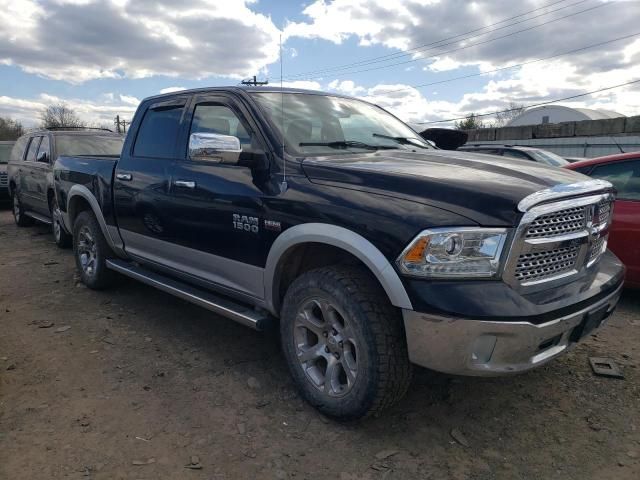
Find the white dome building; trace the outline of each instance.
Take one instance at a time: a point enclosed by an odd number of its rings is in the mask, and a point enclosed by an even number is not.
[[[527,110],[507,123],[506,126],[519,126],[545,124],[549,123],[551,124],[576,121],[608,119],[626,116],[615,111],[580,108],[575,108],[558,105],[549,105],[532,108]]]

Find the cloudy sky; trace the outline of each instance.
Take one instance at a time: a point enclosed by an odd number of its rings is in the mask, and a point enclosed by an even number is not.
[[[140,99],[162,92],[185,88],[235,84],[252,74],[279,85],[279,37],[283,38],[284,84],[346,93],[373,100],[410,122],[426,122],[499,110],[514,102],[529,104],[560,98],[640,79],[640,0],[312,0],[308,2],[277,0],[0,0],[0,115],[16,118],[28,126],[38,122],[38,112],[48,104],[64,101],[89,122],[112,123],[116,113],[130,119]],[[613,110],[629,115],[640,114],[640,82],[563,104]]]

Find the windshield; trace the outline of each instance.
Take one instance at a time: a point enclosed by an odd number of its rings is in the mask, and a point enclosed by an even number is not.
[[[0,144],[0,164],[4,164],[8,163],[8,162],[12,148],[13,148],[13,144]]]
[[[528,152],[537,160],[546,164],[553,166],[563,166],[568,164],[569,162],[563,158],[551,152],[544,150],[532,150]]]
[[[284,129],[286,152],[296,155],[309,156],[338,153],[342,150],[349,151],[359,150],[432,148],[418,134],[405,124],[380,108],[362,101],[326,95],[272,92],[266,93],[251,93],[281,137],[282,129],[281,113],[284,108]]]
[[[96,155],[117,156],[121,154],[124,138],[116,136],[73,135],[61,135],[55,137],[56,151],[57,155],[74,156]]]

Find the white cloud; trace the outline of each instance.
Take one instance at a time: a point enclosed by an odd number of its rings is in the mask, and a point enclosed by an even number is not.
[[[99,101],[90,101],[82,99],[66,98],[42,93],[36,97],[28,99],[5,96],[0,96],[0,116],[13,118],[22,122],[25,127],[34,127],[40,122],[40,114],[48,105],[60,103],[64,103],[76,112],[81,119],[90,124],[96,124],[113,125],[115,116],[119,115],[127,120],[131,119],[137,107],[137,103],[134,104],[135,97],[126,95],[105,94],[101,96]]]
[[[435,72],[458,69],[464,66],[477,66],[482,72],[506,65],[557,54],[559,50],[571,50],[637,32],[637,19],[640,15],[640,3],[636,0],[617,1],[601,0],[580,5],[564,4],[542,9],[549,3],[542,0],[524,0],[518,3],[518,13],[533,11],[529,15],[501,23],[514,13],[514,0],[493,0],[489,2],[470,2],[466,0],[417,0],[315,0],[302,11],[308,21],[287,24],[284,35],[321,39],[339,44],[350,38],[358,40],[361,45],[380,45],[393,49],[412,49],[408,54],[395,53],[382,62],[368,63],[364,70],[390,64],[405,62],[404,66],[416,64]],[[596,69],[611,69],[633,56],[639,61],[640,40],[627,39],[570,58],[584,76]],[[350,77],[349,72],[343,70],[335,76]],[[595,6],[596,10],[577,13]],[[370,71],[363,75],[376,75]],[[483,30],[482,26],[494,25]],[[364,52],[361,58],[368,59]]]
[[[21,0],[0,0],[0,63],[18,66],[26,72],[78,84],[92,79],[103,78],[141,78],[157,75],[199,79],[214,76],[241,78],[255,73],[278,58],[279,31],[269,17],[251,11],[250,0],[217,1],[213,0],[188,0],[178,3],[168,0],[138,0],[132,1],[110,0],[59,0],[55,1]]]
[[[363,87],[357,86],[354,81],[350,80],[338,81],[340,80],[334,80],[328,84],[328,88],[330,89],[347,95],[356,96],[365,92],[367,90]]]
[[[160,90],[161,95],[162,94],[171,93],[179,91],[186,90],[186,88],[184,87],[176,86],[172,86],[170,87],[164,88]]]

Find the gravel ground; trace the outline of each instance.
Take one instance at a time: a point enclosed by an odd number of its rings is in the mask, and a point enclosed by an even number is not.
[[[373,479],[640,479],[640,294],[629,290],[606,328],[563,357],[535,371],[515,377],[486,379],[453,377],[418,369],[409,394],[399,405],[377,418],[345,426],[322,417],[300,399],[295,391],[274,338],[242,327],[185,302],[126,279],[109,292],[94,292],[77,283],[71,252],[58,250],[45,226],[17,229],[7,208],[0,213],[0,479],[94,478],[99,479]],[[624,380],[593,376],[588,364],[588,356],[611,357],[622,367]]]

